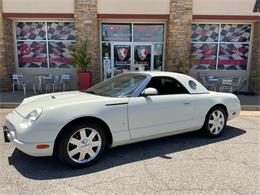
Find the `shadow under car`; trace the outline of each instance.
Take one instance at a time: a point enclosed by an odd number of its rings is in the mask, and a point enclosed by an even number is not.
[[[156,157],[160,157],[166,159],[171,159],[171,157],[167,156],[169,154],[214,143],[228,140],[241,135],[245,133],[246,131],[235,127],[227,126],[224,132],[218,138],[209,138],[203,135],[198,131],[157,139],[137,143],[113,148],[107,151],[97,163],[87,168],[76,169],[65,166],[55,157],[31,157],[15,149],[10,158],[9,156],[9,165],[13,165],[17,171],[27,178],[38,180],[44,180],[64,178],[79,176],[104,170],[114,167],[126,164]]]

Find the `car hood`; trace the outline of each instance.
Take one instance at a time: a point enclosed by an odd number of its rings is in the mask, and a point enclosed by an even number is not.
[[[87,102],[96,101],[100,99],[105,99],[106,97],[99,96],[78,91],[74,91],[70,92],[52,93],[49,94],[39,95],[23,99],[25,100],[14,110],[19,114],[24,117],[28,115],[29,113],[38,108],[42,108],[44,110],[50,108],[58,107],[64,105],[66,105],[73,102],[83,102],[81,101]]]

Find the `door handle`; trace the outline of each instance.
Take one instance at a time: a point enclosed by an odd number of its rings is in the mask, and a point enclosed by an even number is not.
[[[188,105],[192,103],[193,102],[184,102],[184,105]]]

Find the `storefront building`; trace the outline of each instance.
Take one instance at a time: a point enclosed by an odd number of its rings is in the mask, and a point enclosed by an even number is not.
[[[0,18],[0,84],[1,90],[7,90],[11,88],[11,73],[20,72],[27,76],[28,80],[33,80],[32,75],[50,73],[54,75],[65,74],[71,74],[73,88],[77,88],[77,74],[75,69],[72,65],[71,56],[72,48],[77,44],[88,38],[90,46],[89,51],[91,53],[92,59],[89,69],[94,73],[94,83],[112,77],[121,72],[141,70],[158,70],[173,71],[180,70],[197,78],[200,74],[204,74],[228,77],[240,77],[243,85],[242,91],[260,92],[260,2],[256,0],[228,0],[217,0],[213,1],[203,0],[61,0],[47,0],[43,1],[27,0],[0,0],[1,9]],[[176,60],[183,62],[181,67],[176,67]]]

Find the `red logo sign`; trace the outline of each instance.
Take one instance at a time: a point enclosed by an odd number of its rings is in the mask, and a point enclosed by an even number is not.
[[[117,48],[117,54],[119,58],[119,59],[123,61],[126,57],[128,54],[128,49],[124,47],[119,47],[121,48]]]
[[[147,55],[149,54],[149,50],[146,48],[138,48],[137,51],[138,56],[142,61],[146,59]]]

